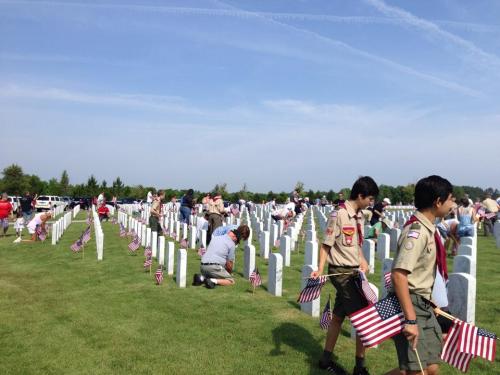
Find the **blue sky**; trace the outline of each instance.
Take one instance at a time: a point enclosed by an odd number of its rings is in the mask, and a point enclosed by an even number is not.
[[[500,107],[500,2],[455,0],[387,1],[376,0],[328,1],[259,0],[247,1],[10,1],[0,0],[0,120],[4,134],[0,140],[0,168],[15,162],[44,178],[57,177],[67,168],[72,183],[84,182],[90,174],[110,182],[119,175],[126,183],[180,188],[211,189],[216,183],[227,182],[230,190],[239,190],[245,182],[252,191],[291,190],[298,179],[304,182],[307,189],[337,189],[351,185],[356,176],[370,174],[381,184],[407,184],[429,174],[441,174],[455,184],[500,187]]]

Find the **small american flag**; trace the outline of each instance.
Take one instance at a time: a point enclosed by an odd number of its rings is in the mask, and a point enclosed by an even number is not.
[[[376,303],[378,299],[377,296],[370,286],[370,285],[366,276],[363,271],[359,271],[360,278],[361,282],[361,289],[367,301],[371,304],[372,304]]]
[[[459,351],[462,353],[469,354],[480,357],[492,362],[495,360],[496,346],[496,335],[483,329],[462,321],[459,333]]]
[[[124,225],[121,222],[120,225],[120,237],[125,237],[127,233],[126,232]]]
[[[171,238],[176,238],[177,234],[176,236],[176,232],[172,232],[171,234]]]
[[[158,269],[157,269],[155,273],[155,277],[157,285],[160,285],[162,283],[163,279],[163,269],[161,265],[160,265]]]
[[[274,246],[277,247],[281,246],[280,245],[280,241],[278,238],[275,242]]]
[[[397,298],[395,295],[383,299],[373,305],[364,308],[350,315],[350,320],[362,342],[365,347],[372,347],[393,336],[401,332],[403,328],[404,316]]]
[[[206,248],[202,247],[200,247],[198,251],[198,255],[201,256],[203,256],[206,252]]]
[[[111,224],[117,224],[117,220],[113,217],[111,220]]]
[[[128,246],[129,250],[132,252],[134,252],[139,248],[140,244],[140,240],[138,236],[136,234],[133,240]]]
[[[462,321],[455,320],[448,334],[444,343],[441,355],[441,359],[456,368],[463,372],[467,372],[470,362],[474,355],[470,354],[460,353],[459,349],[460,339],[460,333]]]
[[[144,251],[144,256],[147,257],[151,257],[152,255],[152,251],[150,246],[147,246]]]
[[[143,268],[147,268],[151,267],[152,263],[152,261],[151,257],[147,257],[145,261],[143,266],[145,267]]]
[[[71,245],[70,248],[73,252],[79,252],[81,250],[83,243],[81,236],[80,238]]]
[[[260,274],[257,268],[250,274],[249,280],[251,284],[254,288],[259,286],[262,285],[262,279]]]
[[[386,290],[386,291],[390,291],[390,290],[392,286],[392,282],[391,277],[392,273],[390,272],[388,272],[384,274],[384,286]]]
[[[39,226],[36,230],[36,232],[37,236],[40,241],[44,241],[45,240],[47,236],[47,232],[40,227]]]
[[[333,317],[333,315],[331,307],[331,298],[329,297],[322,314],[320,321],[320,327],[324,330],[328,330],[331,321]]]
[[[81,238],[82,238],[83,243],[84,245],[90,240],[91,236],[91,226],[88,226],[86,230],[84,232]]]
[[[182,241],[180,243],[180,247],[183,248],[187,248],[188,244],[186,239],[182,239]]]
[[[316,299],[320,296],[321,290],[328,278],[327,276],[321,276],[317,278],[309,278],[306,285],[302,291],[301,291],[297,300],[298,303],[305,303],[310,302]]]

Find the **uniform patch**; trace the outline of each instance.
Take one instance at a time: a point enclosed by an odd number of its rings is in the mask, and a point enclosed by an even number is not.
[[[326,233],[329,237],[330,236],[333,234],[333,228],[328,227],[326,231]]]
[[[420,233],[416,231],[409,231],[407,235],[407,238],[411,238],[418,239],[420,235]]]
[[[353,226],[343,226],[342,228],[342,232],[344,236],[346,244],[349,245],[351,245],[353,241],[353,237],[355,232],[355,227]]]
[[[416,222],[415,222],[411,224],[410,229],[411,230],[420,230],[421,228],[421,227],[420,223]]]
[[[408,250],[412,250],[414,246],[414,245],[413,241],[407,241],[404,246],[405,249]]]

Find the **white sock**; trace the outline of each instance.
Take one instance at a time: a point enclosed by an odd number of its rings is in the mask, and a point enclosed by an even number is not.
[[[206,278],[202,275],[199,276],[201,282],[203,282],[205,279]]]
[[[217,279],[212,278],[210,279],[214,284],[218,284],[218,283]]]

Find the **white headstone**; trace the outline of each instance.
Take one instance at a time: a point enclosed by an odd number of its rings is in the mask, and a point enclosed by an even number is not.
[[[320,302],[321,298],[320,297],[310,302],[305,303],[301,303],[301,311],[313,317],[319,317],[320,313]],[[309,277],[312,272],[317,271],[317,267],[310,265],[304,265],[302,268],[302,274],[301,287],[302,289],[306,286]]]
[[[393,252],[397,251],[397,246],[399,238],[401,234],[401,230],[398,228],[392,228],[389,233],[390,237],[390,251]]]
[[[174,271],[174,264],[175,250],[175,246],[174,242],[170,241],[167,244],[167,274],[169,275],[173,275]]]
[[[316,238],[316,234],[315,230],[307,230],[306,233],[306,241],[313,241],[313,242],[317,241]]]
[[[147,230],[147,228],[145,224],[142,224],[141,227],[141,246],[144,247],[146,246]]]
[[[206,248],[207,246],[207,230],[203,229],[201,231],[201,243],[202,247]]]
[[[305,245],[305,251],[304,264],[307,265],[312,265],[313,267],[317,267],[318,265],[318,244],[317,242],[308,241]]]
[[[267,231],[263,231],[261,232],[260,243],[260,256],[264,258],[264,259],[268,259],[270,251],[269,242],[270,233]]]
[[[375,245],[374,241],[368,239],[364,241],[362,246],[363,254],[369,266],[369,272],[367,273],[374,273],[375,267]]]
[[[380,233],[377,238],[377,246],[376,244],[377,252],[376,250],[378,259],[382,260],[390,257],[390,235],[385,233]]]
[[[268,282],[268,292],[273,295],[281,297],[282,293],[282,281],[283,263],[283,259],[281,254],[275,253],[271,253],[269,257],[269,266],[268,273],[269,271]]]
[[[461,244],[458,246],[457,255],[462,255],[469,256],[473,259],[475,260],[477,259],[477,255],[475,249],[470,245]]]
[[[152,232],[151,228],[147,228],[146,231],[146,247],[151,246],[152,246],[152,240],[151,235],[152,237]]]
[[[152,256],[153,258],[157,258],[157,252],[158,238],[158,234],[156,231],[152,231],[151,234],[151,244]]]
[[[470,275],[462,273],[452,273],[449,275],[448,286],[449,309],[451,314],[456,317],[469,323],[474,323],[475,319],[476,284],[476,279]]]
[[[289,236],[286,235],[281,237],[280,244],[280,254],[282,255],[284,262],[285,267],[290,267],[291,260],[291,256],[290,243],[291,240]]]
[[[177,285],[181,288],[185,288],[186,287],[186,283],[187,261],[187,253],[186,249],[179,249],[177,255],[176,281]]]
[[[159,236],[159,245],[158,252],[159,264],[163,266],[165,265],[165,237],[163,236]]]
[[[255,269],[255,247],[252,245],[246,245],[244,249],[244,261],[243,274],[244,278],[249,279],[249,278],[251,274]]]
[[[458,255],[454,257],[453,268],[453,272],[456,273],[465,273],[470,275],[475,278],[476,278],[476,262],[471,255]]]
[[[189,233],[189,239],[188,243],[189,245],[189,249],[195,249],[196,247],[196,237],[197,235],[196,231],[197,231],[195,226],[193,225],[190,230]]]

